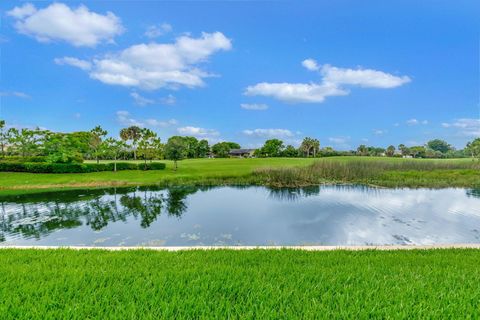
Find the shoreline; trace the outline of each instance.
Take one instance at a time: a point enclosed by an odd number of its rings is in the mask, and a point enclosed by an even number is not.
[[[267,251],[271,250],[314,251],[362,251],[369,250],[386,251],[409,250],[433,250],[464,249],[480,249],[480,243],[464,243],[462,244],[446,244],[424,245],[363,245],[315,246],[156,246],[152,247],[132,246],[107,246],[103,247],[99,246],[37,246],[33,245],[27,246],[19,246],[15,245],[9,246],[0,246],[0,250],[28,250],[32,249],[37,250],[71,250],[75,251],[86,250],[113,251],[145,250],[158,251],[168,251],[172,252],[183,251],[204,251],[227,250],[233,251],[252,250],[263,250]]]

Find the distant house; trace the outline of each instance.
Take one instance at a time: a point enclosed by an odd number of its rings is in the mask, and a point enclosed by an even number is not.
[[[249,158],[253,157],[254,153],[256,149],[232,149],[229,151],[229,155],[232,157]]]

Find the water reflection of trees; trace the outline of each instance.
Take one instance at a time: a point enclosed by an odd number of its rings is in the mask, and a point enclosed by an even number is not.
[[[35,195],[30,203],[26,197],[11,197],[4,199],[0,199],[1,210],[0,223],[0,242],[6,241],[7,235],[18,235],[24,238],[32,238],[39,239],[57,230],[74,228],[85,224],[95,230],[100,230],[104,228],[110,223],[120,221],[126,221],[131,216],[140,221],[141,228],[148,228],[164,212],[169,216],[180,218],[187,210],[186,200],[189,195],[207,188],[185,187],[178,187],[165,189],[144,187],[140,188],[98,190],[91,192],[66,192]]]
[[[370,186],[360,185],[350,185],[346,184],[344,185],[316,185],[303,187],[293,188],[281,187],[283,188],[268,188],[269,192],[269,196],[274,199],[282,201],[297,201],[304,198],[321,195],[322,191],[331,190],[349,192],[349,191],[364,192],[370,194],[376,194],[381,190]]]
[[[469,189],[466,191],[467,196],[478,198],[480,198],[480,187],[477,188]]]

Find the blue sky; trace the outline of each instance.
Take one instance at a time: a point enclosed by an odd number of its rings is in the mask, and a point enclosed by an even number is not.
[[[443,138],[458,147],[480,135],[479,92],[479,40],[480,4],[476,1],[211,1],[87,1],[48,2],[1,1],[1,17],[1,116],[10,126],[39,126],[58,131],[88,130],[99,123],[114,136],[126,125],[136,124],[154,129],[164,139],[175,134],[191,135],[212,141],[234,140],[246,147],[256,147],[267,139],[276,137],[296,146],[305,135],[319,138],[321,145],[344,149],[356,148],[360,144],[381,146],[422,144],[433,138]]]

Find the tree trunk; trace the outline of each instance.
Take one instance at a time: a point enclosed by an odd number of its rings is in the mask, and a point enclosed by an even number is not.
[[[177,160],[174,160],[174,171],[177,171]]]
[[[114,160],[114,172],[118,171],[117,170],[117,158],[115,155]]]

